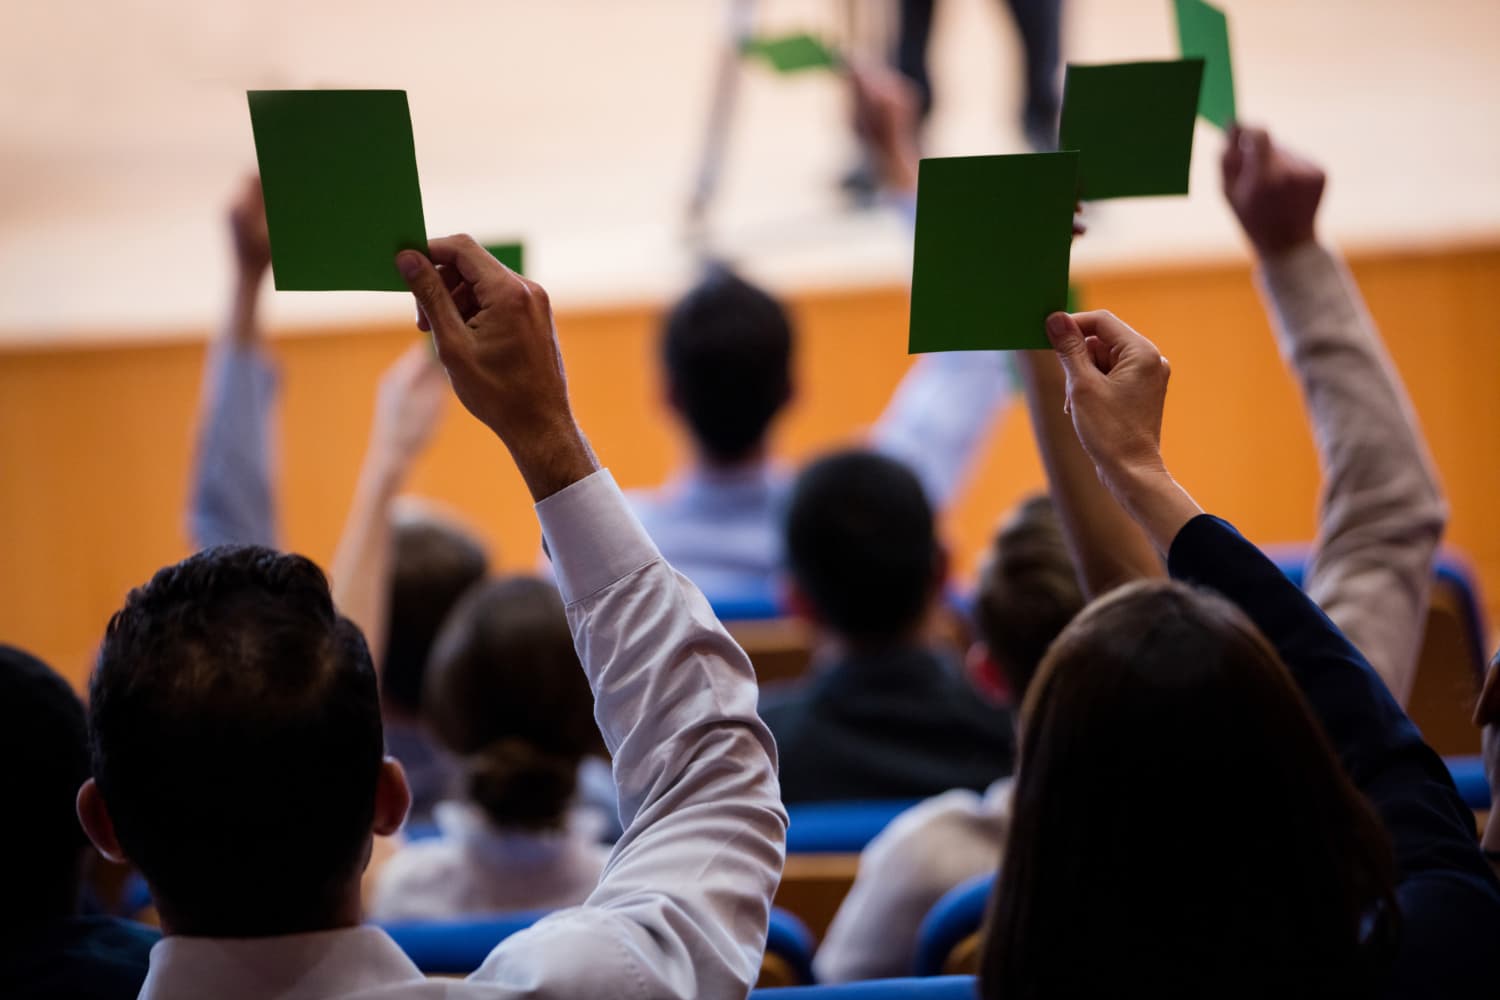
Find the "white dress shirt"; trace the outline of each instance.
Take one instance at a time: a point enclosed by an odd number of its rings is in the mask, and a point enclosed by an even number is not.
[[[815,956],[814,969],[820,982],[833,983],[911,975],[915,961],[919,926],[934,904],[951,889],[972,877],[996,871],[1004,848],[1011,812],[1012,778],[1006,777],[994,782],[982,796],[962,788],[930,798],[899,814],[861,853],[857,876]]]
[[[719,624],[701,595],[667,565],[633,516],[608,471],[600,471],[536,505],[579,654],[596,698],[596,717],[613,758],[625,832],[608,859],[597,887],[583,906],[555,913],[500,944],[475,974],[462,981],[427,981],[385,933],[371,926],[263,939],[166,938],[153,949],[143,999],[213,998],[220,1000],[388,1000],[392,998],[743,998],[758,976],[771,902],[784,863],[786,815],[779,798],[774,741],[756,714],[757,688],[749,660]]]
[[[552,910],[582,904],[594,890],[611,849],[600,842],[607,821],[597,810],[577,806],[566,815],[564,829],[541,832],[499,828],[472,802],[443,801],[433,810],[439,837],[404,845],[380,868],[368,917],[377,921],[448,919],[506,912]]]

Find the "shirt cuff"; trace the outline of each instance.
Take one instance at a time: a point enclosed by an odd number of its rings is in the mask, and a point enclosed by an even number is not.
[[[565,604],[573,605],[660,558],[659,551],[636,518],[608,469],[601,469],[535,504],[535,508],[556,574],[557,584]]]

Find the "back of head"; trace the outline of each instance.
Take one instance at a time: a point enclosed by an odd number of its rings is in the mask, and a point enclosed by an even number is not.
[[[35,927],[71,914],[77,903],[81,858],[87,842],[76,816],[75,801],[80,786],[90,776],[84,707],[68,683],[37,658],[12,646],[0,645],[0,759],[6,764],[0,795],[8,810],[6,821],[0,824],[0,856],[9,859],[5,905],[0,908],[0,928]]]
[[[1119,992],[1170,998],[1215,994],[1239,997],[1352,995],[1367,989],[1376,955],[1362,940],[1362,922],[1380,908],[1393,915],[1393,855],[1380,823],[1343,772],[1324,734],[1275,651],[1237,608],[1217,596],[1170,582],[1133,583],[1091,605],[1061,634],[1041,665],[1023,709],[1021,758],[1011,825],[985,946],[981,989],[984,997],[1061,997]]]
[[[1023,700],[1038,666],[1052,641],[1085,605],[1083,593],[1051,499],[1046,494],[1029,497],[1020,504],[997,533],[980,574],[976,606],[977,625],[993,659],[1004,673],[1016,704]]]
[[[94,773],[124,854],[144,873],[163,916],[178,933],[212,936],[257,936],[325,929],[356,883],[368,849],[383,742],[376,678],[366,645],[357,627],[336,613],[323,572],[305,558],[254,546],[210,548],[161,571],[130,595],[109,624],[90,688],[90,737]]]
[[[391,591],[385,650],[380,668],[383,696],[394,706],[414,714],[420,710],[425,669],[432,647],[446,617],[466,591],[483,579],[489,566],[484,549],[470,534],[451,522],[423,514],[395,520]]]
[[[470,796],[497,826],[537,830],[561,826],[575,786],[578,765],[583,756],[603,749],[593,717],[593,699],[575,649],[561,599],[552,584],[530,577],[511,577],[477,586],[460,601],[433,648],[424,694],[424,716],[440,742],[464,759]]]
[[[888,642],[904,636],[920,624],[934,591],[941,555],[936,538],[933,513],[917,477],[901,463],[869,451],[846,451],[826,456],[803,469],[794,486],[786,518],[786,553],[791,574],[824,623],[848,640],[866,644]]]
[[[676,304],[666,318],[661,352],[673,397],[699,447],[713,460],[727,464],[746,458],[763,442],[771,422],[791,396],[792,328],[782,305],[766,292],[718,266]]]

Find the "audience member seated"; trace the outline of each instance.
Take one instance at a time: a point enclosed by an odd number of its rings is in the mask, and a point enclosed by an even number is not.
[[[917,478],[901,463],[873,453],[853,451],[827,456],[804,469],[793,489],[784,529],[794,607],[821,631],[810,679],[763,697],[762,715],[776,737],[781,757],[781,791],[785,802],[924,797],[959,787],[979,791],[1011,771],[1014,735],[1007,712],[979,695],[959,667],[923,642],[924,623],[944,593],[947,557],[936,538],[933,512]]]
[[[1009,819],[1012,779],[1009,775],[992,783],[982,794],[959,788],[926,800],[897,817],[861,854],[857,877],[814,957],[819,982],[831,983],[909,975],[916,955],[918,930],[928,911],[945,893],[969,878],[993,871],[1004,842]],[[1040,495],[1024,501],[998,531],[979,578],[976,613],[981,639],[969,656],[984,674],[998,675],[1015,717],[1037,666],[1052,640],[1084,605],[1079,583],[1050,499]]]
[[[629,494],[635,510],[667,560],[716,601],[775,601],[783,562],[779,527],[792,475],[769,459],[772,425],[795,395],[793,324],[784,307],[767,292],[717,265],[667,313],[659,345],[668,411],[681,424],[692,450],[687,467],[658,489]],[[912,467],[934,506],[945,507],[960,490],[971,462],[1010,395],[1009,366],[999,352],[924,355],[915,362],[867,438],[869,446]],[[884,182],[908,221],[914,219],[917,154],[910,141],[915,111],[907,86],[895,72],[867,66],[850,74],[861,128],[870,135]]]
[[[602,752],[590,691],[576,653],[561,600],[551,583],[517,576],[476,587],[454,609],[433,648],[425,682],[424,715],[438,741],[461,761],[464,798],[440,803],[434,815],[442,836],[403,847],[381,868],[370,916],[377,920],[436,919],[520,910],[550,910],[582,903],[594,889],[609,851],[599,842],[607,818],[576,800],[578,770],[588,755]]]
[[[93,854],[79,824],[74,804],[80,787],[89,777],[88,744],[84,708],[68,683],[43,663],[16,647],[0,645],[0,758],[8,764],[0,793],[7,815],[0,827],[0,855],[6,860],[5,897],[0,906],[0,995],[11,1000],[123,1000],[136,997],[146,976],[148,955],[159,935],[145,927],[107,916],[85,916],[80,913],[80,884],[87,857]]]
[[[786,818],[776,787],[774,742],[756,715],[754,671],[696,591],[663,562],[572,419],[549,304],[541,288],[510,273],[468,236],[431,240],[428,258],[410,250],[398,256],[457,396],[506,445],[535,501],[605,742],[612,749],[626,834],[585,906],[560,912],[502,943],[468,983],[428,983],[383,931],[360,926],[359,879],[374,836],[394,832],[410,799],[400,765],[384,756],[375,666],[357,626],[338,614],[323,575],[308,560],[255,547],[209,549],[162,571],[130,596],[109,624],[91,685],[90,728],[95,776],[79,792],[79,815],[104,854],[136,863],[151,887],[166,936],[153,950],[143,997],[553,997],[612,996],[623,982],[652,997],[742,997],[756,978],[784,853]]]
[[[1071,507],[1144,539],[1168,565],[1172,581],[1139,581],[1093,603],[1068,626],[1044,657],[1023,709],[1021,755],[1010,828],[987,928],[980,982],[983,997],[1075,996],[1125,992],[1153,997],[1224,996],[1475,996],[1489,991],[1500,974],[1500,886],[1478,850],[1473,822],[1439,757],[1427,747],[1366,659],[1275,565],[1225,523],[1205,514],[1164,467],[1159,438],[1169,367],[1155,346],[1108,313],[1050,316],[1047,331],[1066,372],[1068,405],[1077,437],[1099,475],[1088,496],[1070,496]],[[1075,552],[1107,540],[1073,536]]]
[[[443,416],[448,389],[441,369],[420,346],[398,359],[382,381],[371,438],[352,508],[333,568],[337,602],[369,635],[380,672],[388,749],[405,765],[413,794],[413,817],[425,821],[453,778],[453,768],[427,736],[419,722],[420,691],[427,652],[448,611],[466,589],[484,577],[488,561],[482,545],[454,518],[396,497]],[[199,548],[223,544],[276,545],[274,476],[271,467],[271,418],[277,379],[266,350],[258,314],[259,293],[270,263],[270,248],[260,181],[250,178],[228,213],[236,266],[225,332],[210,349],[190,516],[193,539]]]

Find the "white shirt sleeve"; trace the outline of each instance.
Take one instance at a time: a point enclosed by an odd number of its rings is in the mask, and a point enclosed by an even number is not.
[[[578,651],[596,698],[596,718],[611,752],[625,831],[610,857],[597,888],[582,907],[556,913],[500,945],[471,979],[537,997],[744,998],[759,974],[771,901],[783,867],[787,818],[780,800],[774,741],[757,714],[757,687],[749,659],[722,627],[699,592],[664,562],[607,471],[600,471],[536,505]]]

